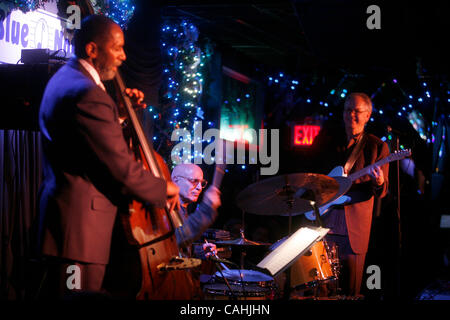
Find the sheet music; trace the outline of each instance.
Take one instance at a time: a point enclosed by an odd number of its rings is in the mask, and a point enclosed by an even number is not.
[[[293,234],[262,260],[257,266],[260,268],[266,269],[274,276],[275,276],[286,269],[301,256],[307,252],[316,242],[321,240],[326,235],[330,229],[324,228],[318,228],[314,229],[306,227],[302,227]]]

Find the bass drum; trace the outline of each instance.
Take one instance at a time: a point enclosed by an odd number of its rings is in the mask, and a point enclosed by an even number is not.
[[[291,267],[291,287],[298,289],[317,286],[320,283],[331,281],[336,279],[334,272],[327,250],[326,246],[323,241],[317,241],[310,250],[299,258]]]

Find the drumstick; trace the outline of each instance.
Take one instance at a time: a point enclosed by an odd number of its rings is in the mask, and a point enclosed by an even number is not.
[[[226,270],[227,270],[228,272],[229,268],[221,262],[219,262],[222,267]],[[212,252],[212,254],[213,254],[215,258],[220,259],[217,255],[216,253]],[[210,243],[205,239],[205,243],[208,244]]]

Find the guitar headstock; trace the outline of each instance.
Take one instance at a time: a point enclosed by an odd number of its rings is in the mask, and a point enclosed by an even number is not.
[[[395,161],[403,159],[407,157],[411,156],[411,150],[409,149],[405,149],[407,150],[395,151],[395,152],[390,154],[387,158],[390,160],[388,161]]]

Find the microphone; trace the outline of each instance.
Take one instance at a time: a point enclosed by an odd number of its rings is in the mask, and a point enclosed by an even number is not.
[[[392,128],[390,125],[386,125],[386,131],[389,133],[396,134],[394,135],[401,136],[407,136],[408,134]]]

